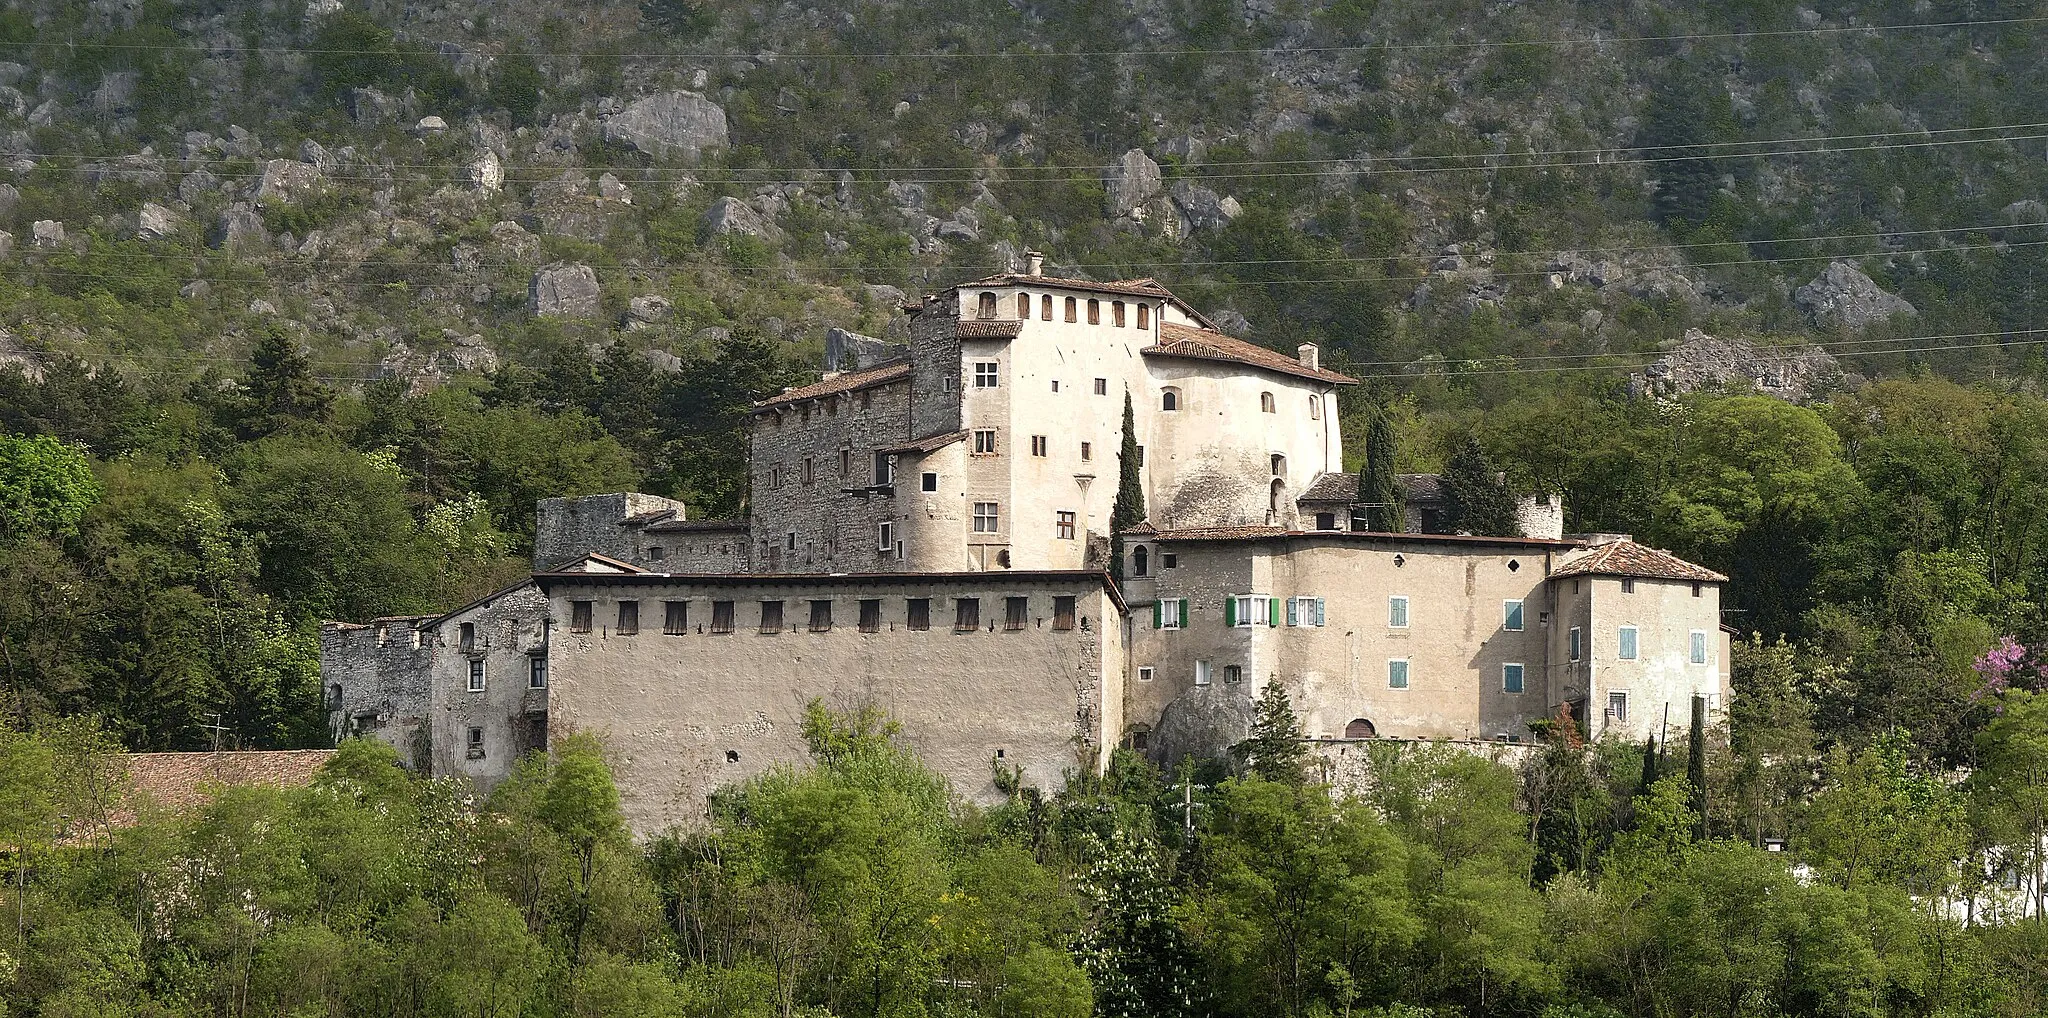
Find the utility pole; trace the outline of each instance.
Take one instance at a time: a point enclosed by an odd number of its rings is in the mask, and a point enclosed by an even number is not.
[[[210,732],[211,751],[216,753],[220,751],[220,744],[221,734],[227,730],[225,726],[221,724],[222,714],[216,713],[211,716],[213,720],[213,724],[204,724],[197,726]]]

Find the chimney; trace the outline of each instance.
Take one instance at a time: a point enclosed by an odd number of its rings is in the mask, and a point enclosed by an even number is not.
[[[1303,344],[1298,347],[1298,361],[1302,366],[1311,370],[1319,370],[1319,348],[1314,344]]]
[[[1025,275],[1035,277],[1042,275],[1044,256],[1041,252],[1034,250],[1026,250],[1025,255]]]

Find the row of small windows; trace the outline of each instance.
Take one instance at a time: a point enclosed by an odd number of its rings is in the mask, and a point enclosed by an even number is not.
[[[998,318],[999,298],[994,291],[983,291],[977,297],[977,319],[990,320]],[[1109,324],[1115,327],[1127,327],[1126,302],[1119,300],[1109,301]],[[1085,301],[1086,324],[1102,325],[1103,300],[1090,298]],[[1066,296],[1063,301],[1065,322],[1076,323],[1080,320],[1082,302],[1074,296]],[[1136,325],[1139,329],[1151,329],[1152,307],[1140,301],[1134,305]],[[1022,321],[1032,317],[1033,297],[1027,293],[1019,293],[1016,298],[1016,317]],[[1050,321],[1055,319],[1055,297],[1049,293],[1039,296],[1040,319]]]
[[[1191,408],[1180,388],[1168,386],[1161,390],[1160,409],[1164,412],[1177,412]],[[1272,414],[1277,412],[1277,399],[1274,393],[1268,391],[1260,392],[1260,408],[1262,412]],[[1310,418],[1317,421],[1321,418],[1322,396],[1311,393],[1307,398]]]
[[[971,433],[972,455],[991,456],[999,453],[1000,447],[997,429],[973,429]],[[1045,458],[1050,456],[1050,436],[1034,435],[1030,437],[1031,456]],[[1078,443],[1079,459],[1084,462],[1092,462],[1092,442],[1083,441]],[[933,486],[923,490],[936,491],[936,475],[928,474],[926,476],[933,479]],[[1143,465],[1142,450],[1140,446],[1139,466]]]
[[[788,601],[778,599],[754,601],[759,633],[776,634],[786,630]],[[1030,599],[1027,595],[1002,597],[1003,627],[1006,631],[1020,631],[1030,627]],[[663,600],[663,635],[690,635],[690,601]],[[835,627],[835,599],[811,599],[796,603],[807,609],[810,632],[831,632]],[[930,630],[933,598],[906,598],[900,624],[912,631]],[[739,602],[728,600],[711,600],[708,633],[723,634],[737,632],[736,615]],[[962,632],[980,630],[982,617],[981,598],[954,598],[954,630]],[[857,627],[860,632],[880,632],[884,624],[884,598],[857,599]],[[1051,629],[1062,631],[1076,628],[1076,597],[1059,595],[1052,597]],[[617,602],[617,623],[610,635],[633,636],[639,633],[639,601],[624,600]],[[592,633],[596,602],[588,600],[571,601],[571,632]],[[473,662],[473,689],[481,690],[481,661]],[[545,683],[545,662],[541,662],[541,682]],[[695,632],[708,632],[701,621]]]

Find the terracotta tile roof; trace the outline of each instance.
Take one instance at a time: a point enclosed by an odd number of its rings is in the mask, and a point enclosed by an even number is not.
[[[1728,581],[1726,576],[1679,558],[1664,550],[1649,547],[1630,540],[1622,540],[1594,547],[1568,560],[1552,572],[1553,577],[1581,575],[1608,575],[1722,583]]]
[[[1129,295],[1177,299],[1165,286],[1150,278],[1104,282],[1060,277],[1035,276],[1018,273],[1003,273],[957,285],[961,289],[981,287],[1024,286],[1072,289]]]
[[[1359,479],[1357,474],[1337,472],[1327,472],[1318,476],[1298,498],[1298,502],[1337,502],[1352,503],[1359,500]]]
[[[1022,322],[1014,319],[1007,320],[997,319],[984,320],[975,319],[959,321],[954,334],[960,338],[1013,338],[1021,333]]]
[[[1292,530],[1275,526],[1238,526],[1160,530],[1148,536],[1160,541],[1219,541],[1285,538],[1335,539],[1373,543],[1399,543],[1403,542],[1507,545],[1521,547],[1564,548],[1568,549],[1582,547],[1578,541],[1520,537],[1496,537],[1333,530]]]
[[[1143,349],[1144,356],[1178,357],[1244,364],[1284,374],[1336,384],[1355,384],[1356,380],[1336,372],[1306,367],[1293,357],[1216,332],[1171,323],[1160,326],[1160,343]]]
[[[127,775],[130,792],[159,806],[175,810],[192,808],[212,801],[214,788],[230,785],[260,785],[279,788],[294,788],[309,785],[316,771],[334,755],[335,750],[301,750],[293,751],[250,751],[139,753],[127,756]],[[118,827],[124,820],[118,815],[114,821]],[[132,811],[125,818],[132,821]]]
[[[970,432],[964,430],[954,432],[937,434],[902,444],[876,449],[879,453],[927,453],[965,439]]]
[[[851,392],[907,377],[911,371],[908,360],[897,360],[862,370],[843,373],[813,384],[789,390],[769,399],[758,402],[754,405],[757,411],[811,399]]]

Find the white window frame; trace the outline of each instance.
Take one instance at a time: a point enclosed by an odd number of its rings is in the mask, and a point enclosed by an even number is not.
[[[1325,603],[1322,597],[1295,597],[1287,599],[1286,624],[1290,627],[1300,627],[1321,628],[1325,623]]]
[[[1181,605],[1185,602],[1186,598],[1163,598],[1159,600],[1160,622],[1159,631],[1180,630]]]
[[[973,503],[973,532],[979,534],[1000,534],[1000,503],[995,501]]]
[[[477,693],[485,692],[487,685],[487,664],[485,660],[480,658],[471,658],[468,663],[467,669],[466,686],[468,692]]]
[[[1388,627],[1392,629],[1407,629],[1410,625],[1410,598],[1406,595],[1389,595],[1389,617]],[[1396,612],[1398,607],[1398,617]]]
[[[548,659],[543,655],[533,655],[529,657],[528,684],[528,689],[548,689]]]
[[[1235,602],[1236,628],[1249,628],[1255,626],[1271,626],[1272,599],[1270,595],[1247,594],[1233,595]]]
[[[1137,668],[1137,681],[1144,682],[1148,682],[1153,681],[1155,672],[1153,666],[1141,666]]]
[[[878,524],[878,550],[886,554],[894,548],[894,521],[883,521]]]
[[[1412,667],[1409,658],[1388,658],[1387,683],[1389,689],[1405,690],[1411,688],[1412,682]],[[1395,681],[1398,666],[1399,683]]]
[[[1000,377],[999,362],[987,361],[976,361],[973,365],[974,389],[985,389],[999,387]]]
[[[1527,676],[1525,663],[1516,662],[1508,662],[1502,664],[1502,691],[1507,694],[1520,695],[1526,691],[1526,680]],[[1509,681],[1510,669],[1514,673],[1522,689],[1513,688]]]
[[[1509,632],[1521,632],[1525,630],[1526,613],[1523,599],[1503,599],[1503,630]]]
[[[1615,690],[1610,690],[1607,694],[1606,716],[1618,723],[1626,723],[1628,719],[1628,704],[1629,696],[1627,691]],[[1615,709],[1618,701],[1619,709]]]
[[[1582,659],[1583,645],[1583,627],[1573,626],[1568,631],[1567,649],[1569,662],[1577,662]]]
[[[1692,630],[1689,634],[1689,663],[1696,665],[1704,665],[1710,662],[1710,651],[1707,639],[1707,632],[1703,630]]]
[[[1197,659],[1195,663],[1194,685],[1204,687],[1210,685],[1212,681],[1211,670],[1211,662],[1207,659]]]
[[[1619,626],[1617,632],[1617,660],[1635,661],[1640,657],[1640,632],[1638,627],[1633,625]]]
[[[997,433],[996,429],[974,429],[972,434],[973,438],[973,455],[994,455],[998,453]]]

